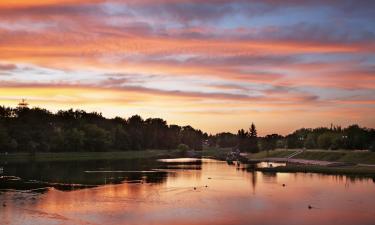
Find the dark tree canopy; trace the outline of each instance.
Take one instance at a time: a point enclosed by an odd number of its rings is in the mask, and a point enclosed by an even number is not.
[[[190,149],[201,150],[203,141],[207,138],[206,134],[189,126],[185,127],[174,125],[168,125],[165,120],[158,118],[151,118],[144,120],[138,115],[133,116],[127,119],[117,117],[113,119],[108,119],[104,117],[99,113],[93,112],[89,113],[82,110],[69,110],[65,111],[61,110],[54,114],[44,109],[36,108],[16,108],[0,107],[0,151],[5,152],[63,152],[70,151],[74,152],[81,151],[118,151],[152,149],[176,149],[179,144],[186,144]]]
[[[375,130],[367,128],[362,128],[357,125],[351,125],[346,128],[342,128],[339,126],[332,126],[329,128],[322,127],[313,129],[300,129],[285,137],[286,141],[286,148],[295,148],[318,149],[329,149],[333,150],[340,149],[353,149],[351,150],[359,149],[357,150],[373,149],[375,144]]]
[[[0,152],[63,152],[70,151],[74,152],[81,151],[119,151],[153,149],[176,149],[182,144],[193,150],[202,150],[203,143],[214,147],[235,148],[248,152],[257,152],[261,150],[271,150],[277,148],[332,149],[369,149],[375,152],[375,130],[370,128],[364,128],[354,124],[343,129],[339,126],[323,127],[313,129],[309,128],[302,128],[284,137],[277,134],[273,134],[258,138],[255,123],[251,124],[249,130],[240,129],[237,134],[225,132],[209,136],[201,131],[188,126],[168,125],[165,120],[158,118],[149,118],[145,120],[137,114],[127,119],[118,117],[111,119],[104,118],[101,113],[93,112],[88,113],[82,110],[61,110],[56,113],[52,113],[45,109],[24,107],[12,108],[0,106]]]
[[[250,152],[255,153],[259,151],[258,142],[257,132],[254,123],[252,123],[248,132],[243,130],[244,129],[239,130],[237,136],[238,134],[238,149],[243,152]]]
[[[331,126],[330,128],[322,127],[313,129],[309,128],[303,128],[295,131],[285,137],[278,134],[273,134],[262,137],[257,137],[256,125],[252,124],[249,131],[242,129],[238,131],[237,135],[229,133],[221,133],[209,137],[209,142],[210,146],[227,147],[237,148],[242,151],[255,152],[259,150],[272,150],[278,148],[285,148],[294,149],[298,148],[315,149],[329,149],[334,150],[338,149],[359,150],[370,150],[375,151],[375,130],[370,128],[364,128],[357,125],[352,125],[342,129],[340,126]]]

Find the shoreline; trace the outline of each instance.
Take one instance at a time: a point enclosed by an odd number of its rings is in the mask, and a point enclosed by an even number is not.
[[[355,176],[365,176],[375,178],[375,164],[333,161],[290,158],[286,158],[288,154],[295,152],[295,150],[277,150],[270,152],[270,156],[279,155],[282,157],[253,157],[256,156],[263,156],[266,152],[262,152],[254,154],[248,154],[248,171],[273,172],[278,172],[282,173],[291,172],[306,172],[326,174],[337,174]],[[13,163],[36,162],[53,162],[76,161],[103,160],[148,159],[168,158],[181,157],[186,157],[186,152],[184,153],[179,150],[173,149],[175,150],[151,150],[131,151],[119,152],[115,151],[111,152],[70,152],[48,153],[41,153],[39,152],[32,155],[28,153],[14,153],[6,155],[2,154],[0,156],[0,164]],[[196,151],[197,155],[195,157],[213,158],[214,159],[225,161],[225,156],[229,151],[229,149],[208,149],[201,151]],[[251,166],[259,162],[280,162],[287,163],[287,165],[269,168],[255,168]],[[343,153],[341,152],[336,152],[334,153],[326,151],[328,154]],[[358,154],[355,152],[349,152],[349,154]],[[317,153],[321,153],[322,151],[317,151]]]
[[[76,161],[102,160],[110,160],[133,159],[144,159],[177,157],[182,153],[178,150],[174,149],[175,150],[151,150],[129,151],[122,151],[94,152],[38,152],[34,154],[26,153],[12,153],[5,155],[2,152],[0,155],[0,163],[20,163],[32,161],[37,162]]]
[[[290,165],[283,166],[263,168],[248,169],[249,171],[253,170],[256,171],[272,173],[313,173],[331,175],[341,175],[359,177],[366,177],[375,179],[375,167],[361,166],[349,166],[333,167],[314,165],[288,164]]]
[[[286,163],[286,166],[281,166],[266,168],[255,168],[249,167],[249,170],[252,170],[264,172],[270,172],[291,173],[295,172],[314,173],[337,175],[359,176],[363,176],[375,178],[375,166],[374,162],[375,156],[375,152],[353,151],[340,151],[318,150],[307,150],[303,151],[294,149],[292,150],[278,150],[270,151],[267,155],[272,157],[258,157],[260,156],[264,156],[264,152],[248,155],[249,161],[254,163],[259,162],[265,162]],[[288,154],[293,155],[292,157],[288,157]],[[295,154],[298,150],[300,154]],[[333,160],[326,160],[331,159]]]

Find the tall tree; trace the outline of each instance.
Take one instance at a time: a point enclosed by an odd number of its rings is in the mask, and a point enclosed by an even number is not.
[[[250,127],[249,136],[249,151],[253,153],[259,152],[258,142],[257,131],[254,123],[252,123]]]

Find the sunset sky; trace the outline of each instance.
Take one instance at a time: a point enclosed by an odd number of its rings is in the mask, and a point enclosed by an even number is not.
[[[38,106],[54,111],[71,108],[102,112],[108,119],[115,116],[128,117],[137,113],[143,117],[160,117],[172,124],[185,125],[189,124],[209,133],[224,131],[236,132],[239,128],[247,128],[252,121],[256,124],[260,135],[271,133],[287,134],[301,127],[328,126],[332,123],[344,126],[354,123],[375,128],[375,1],[311,0],[302,1],[292,0],[237,1],[225,0],[64,0],[0,0],[0,105],[14,106],[25,97],[32,107]]]

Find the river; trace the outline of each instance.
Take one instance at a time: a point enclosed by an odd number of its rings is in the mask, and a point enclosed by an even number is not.
[[[1,181],[0,204],[0,224],[22,225],[67,224],[116,224],[139,225],[153,224],[158,225],[172,224],[179,225],[212,224],[257,224],[272,225],[277,224],[294,225],[309,224],[330,225],[334,224],[347,225],[352,224],[373,225],[375,220],[375,184],[373,179],[305,173],[272,173],[248,172],[243,165],[229,165],[225,162],[209,159],[171,159],[167,160],[132,160],[40,163],[5,164],[3,175],[22,178],[22,182],[16,181],[17,186]],[[29,180],[41,181],[52,185],[43,188],[27,187]],[[78,184],[66,188],[63,184]],[[269,166],[263,162],[260,166]],[[79,184],[90,185],[81,187]]]

